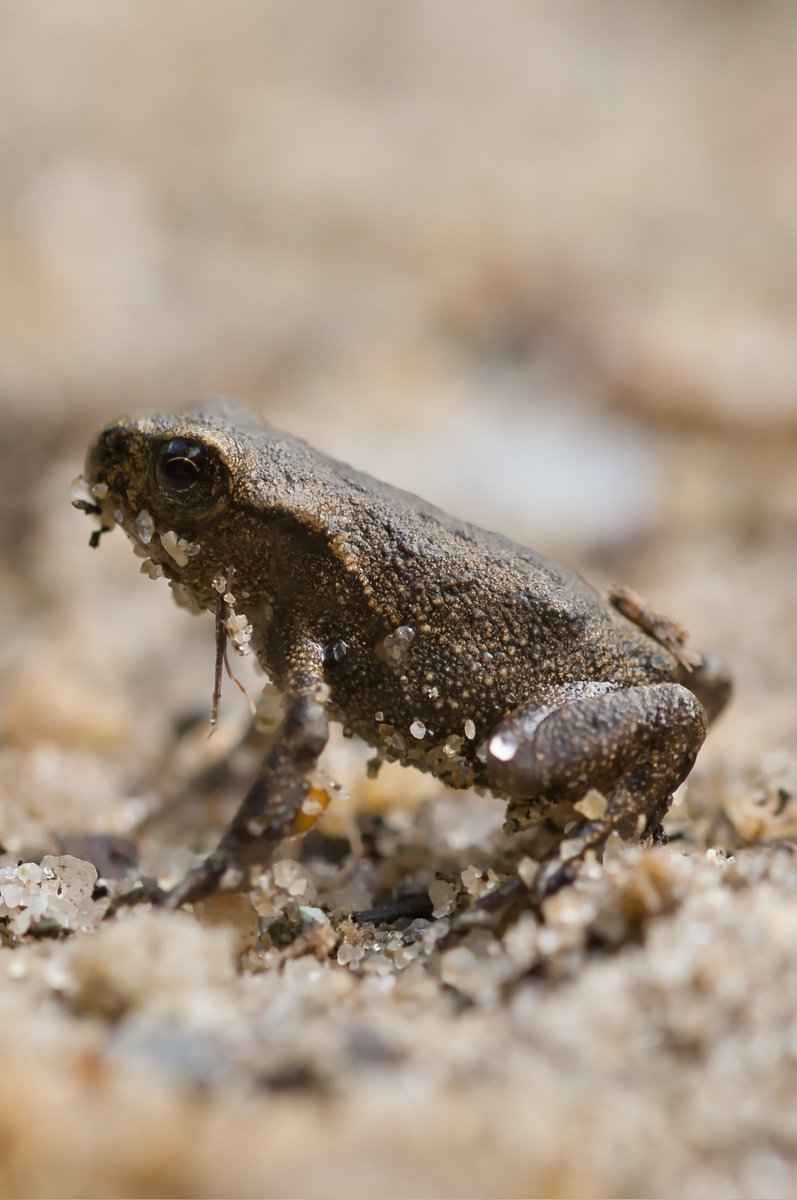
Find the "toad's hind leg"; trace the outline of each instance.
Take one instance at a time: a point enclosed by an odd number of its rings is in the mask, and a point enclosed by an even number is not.
[[[693,693],[679,684],[652,684],[595,693],[596,684],[549,707],[529,706],[514,711],[494,730],[488,742],[488,782],[511,796],[513,807],[533,806],[541,800],[577,802],[593,787],[606,799],[605,809],[598,799],[581,826],[544,862],[533,887],[540,899],[573,877],[576,865],[591,850],[598,851],[613,830],[626,838],[655,833],[670,804],[673,793],[690,772],[707,730],[706,714]]]

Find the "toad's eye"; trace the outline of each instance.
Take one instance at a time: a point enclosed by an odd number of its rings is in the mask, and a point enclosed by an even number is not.
[[[226,502],[229,494],[229,472],[215,448],[198,440],[176,437],[163,441],[155,446],[151,461],[151,484],[156,498],[169,507],[179,506],[181,510],[203,516],[209,515]]]
[[[157,482],[167,491],[184,493],[194,489],[207,469],[207,455],[204,447],[198,443],[179,438],[174,438],[164,445],[159,452],[155,467]]]

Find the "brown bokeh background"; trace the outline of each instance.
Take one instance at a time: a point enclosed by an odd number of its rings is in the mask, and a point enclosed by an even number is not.
[[[0,3],[0,416],[0,601],[5,617],[0,657],[0,838],[14,861],[49,848],[53,833],[128,833],[157,790],[154,778],[183,715],[206,706],[213,655],[209,626],[175,610],[163,588],[141,578],[121,537],[88,554],[86,522],[68,507],[68,489],[92,434],[121,409],[171,409],[201,395],[232,393],[336,456],[577,565],[599,582],[626,581],[685,624],[698,645],[725,655],[737,679],[736,699],[702,753],[691,796],[705,839],[728,848],[792,838],[797,642],[797,161],[796,10],[780,4],[477,3],[300,5],[278,2],[43,0],[35,4]],[[118,1165],[88,1138],[64,1134],[50,1155],[35,1153],[36,1089],[3,1130],[8,1193],[58,1191],[61,1154],[68,1194],[96,1185],[117,1194],[267,1194],[318,1187],[325,1194],[458,1194],[472,1177],[476,1191],[579,1194],[787,1195],[795,1182],[793,1147],[771,1143],[766,1119],[746,1144],[736,1112],[725,1108],[727,1142],[710,1123],[688,1153],[676,1121],[661,1137],[675,1164],[662,1181],[637,1149],[618,1156],[611,1130],[633,1118],[624,1112],[584,1142],[589,1170],[568,1166],[572,1114],[597,1103],[613,1067],[596,1058],[571,1099],[555,1093],[543,1169],[516,1129],[486,1173],[475,1175],[456,1131],[476,1127],[481,1100],[445,1099],[457,1076],[453,1053],[417,1085],[436,1153],[404,1165],[394,1150],[383,1178],[372,1145],[326,1174],[327,1143],[301,1148],[301,1097],[286,1162],[236,1146],[238,1171],[226,1156],[227,1116],[238,1103],[253,1131],[265,1117],[235,1074],[204,1097],[205,1162],[191,1160],[195,1095],[162,1083],[133,1044],[123,1068],[162,1103],[170,1150],[136,1175],[131,1147],[149,1118],[128,1092],[115,1098],[126,1116],[112,1128]],[[50,1061],[32,1048],[43,1037],[75,1060],[106,1063],[105,1026],[59,1008],[69,974],[56,946],[33,941],[1,951],[8,1022],[23,1031],[13,1039],[16,1068],[53,1082]],[[64,1090],[62,1100],[84,1129],[104,1109],[102,1070]],[[774,776],[788,800],[776,831],[750,816]],[[357,1119],[370,1104],[356,1077],[337,1134],[354,1151]],[[636,1106],[645,1132],[665,1089],[648,1080]],[[536,1067],[556,1092],[559,1075],[543,1050]],[[419,785],[403,775],[394,785],[398,804]],[[521,1088],[508,1064],[491,1086]],[[413,1113],[395,1134],[412,1139]],[[763,954],[760,987],[775,967]]]

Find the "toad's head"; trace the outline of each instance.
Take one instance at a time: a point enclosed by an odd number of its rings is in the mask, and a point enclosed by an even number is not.
[[[102,532],[119,525],[129,537],[138,556],[143,559],[142,571],[152,577],[167,576],[178,602],[195,611],[216,608],[219,595],[234,590],[239,597],[246,591],[258,601],[264,599],[264,500],[260,468],[262,453],[247,429],[246,412],[229,402],[218,402],[200,411],[118,418],[103,429],[88,449],[84,473],[75,484],[73,504],[99,518],[100,527],[91,538],[95,546]]]

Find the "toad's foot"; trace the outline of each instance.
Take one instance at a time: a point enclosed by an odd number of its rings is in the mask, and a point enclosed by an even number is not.
[[[586,862],[599,859],[608,838],[612,832],[621,830],[629,798],[624,794],[616,794],[606,802],[606,813],[603,818],[584,822],[574,836],[566,838],[537,864],[526,858],[516,873],[504,880],[490,892],[475,901],[455,918],[452,927],[457,931],[476,926],[494,924],[496,919],[503,921],[509,908],[522,904],[538,909],[547,898],[576,880],[579,872]],[[654,843],[664,840],[659,824],[647,832],[647,839]],[[524,865],[536,867],[532,875],[524,869]]]
[[[103,919],[107,920],[123,909],[134,907],[147,902],[153,906],[162,906],[168,894],[154,879],[141,879],[128,891],[114,897],[104,915]]]
[[[154,880],[146,879],[141,881],[130,890],[114,898],[105,915],[106,920],[121,910],[147,903],[154,907],[173,909],[206,898],[218,890],[232,891],[244,889],[248,881],[248,872],[238,864],[237,855],[229,851],[222,851],[220,847],[209,855],[171,889],[164,889]]]

